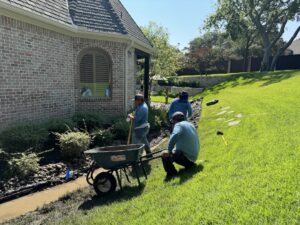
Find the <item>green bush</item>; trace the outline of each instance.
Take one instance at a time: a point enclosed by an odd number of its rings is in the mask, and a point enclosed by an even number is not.
[[[68,119],[51,119],[43,125],[48,132],[49,134],[47,142],[45,144],[45,148],[54,148],[58,146],[59,142],[57,139],[56,133],[64,133],[72,129],[77,126],[75,124],[72,120]]]
[[[166,110],[162,109],[152,108],[150,108],[149,113],[149,121],[151,128],[150,127],[150,132],[156,132],[160,130],[162,126],[167,120],[167,114]]]
[[[126,140],[128,136],[129,130],[129,125],[131,125],[127,122],[125,117],[123,115],[122,117],[118,117],[118,118],[113,120],[112,132],[114,135],[116,139],[121,140]]]
[[[0,136],[0,139],[3,150],[9,153],[23,152],[27,149],[31,148],[35,151],[39,151],[43,148],[44,144],[48,137],[48,131],[44,128],[40,126],[34,125],[26,125],[24,126],[19,126],[3,131]]]
[[[100,130],[97,130],[92,133],[93,139],[93,146],[101,147],[111,145],[113,141],[113,134],[108,130],[104,130],[98,129]]]
[[[64,133],[69,130],[71,129],[72,130],[77,125],[70,119],[52,119],[50,120],[44,124],[44,125],[48,132],[57,133]]]
[[[9,157],[8,153],[7,153],[0,148],[0,180],[5,178],[7,174],[9,168],[8,167],[8,163]]]
[[[91,138],[90,138],[89,134],[82,132],[74,132],[68,131],[68,132],[61,134],[57,134],[59,141],[59,143],[63,158],[68,159],[79,158],[83,152],[84,151],[88,149],[91,142]]]
[[[40,160],[36,153],[22,153],[17,157],[15,157],[11,159],[8,161],[10,172],[13,175],[15,175],[23,178],[33,174],[39,171],[40,166],[39,165],[39,160]]]
[[[76,113],[72,118],[73,121],[79,129],[84,129],[82,130],[88,129],[86,130],[91,131],[98,128],[102,128],[104,123],[104,120],[103,115],[93,112],[83,112],[79,113]]]
[[[200,82],[192,81],[186,81],[176,78],[169,78],[166,80],[159,80],[158,83],[160,86],[171,86],[184,87],[188,87],[197,88],[201,87],[201,86]]]

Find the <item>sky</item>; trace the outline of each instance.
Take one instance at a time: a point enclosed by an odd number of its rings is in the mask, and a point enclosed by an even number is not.
[[[187,46],[190,41],[196,37],[200,36],[200,27],[203,26],[205,18],[214,11],[217,0],[121,0],[121,1],[139,26],[146,26],[151,20],[167,28],[170,35],[171,44],[176,45],[180,44],[180,50]],[[286,40],[290,38],[300,22],[292,22],[288,24],[283,38]],[[300,34],[298,36],[300,39]]]

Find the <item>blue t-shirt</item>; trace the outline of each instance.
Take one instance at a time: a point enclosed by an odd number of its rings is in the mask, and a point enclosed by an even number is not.
[[[169,152],[176,151],[181,151],[189,160],[193,161],[193,162],[197,160],[200,149],[200,143],[197,131],[194,126],[190,123],[186,121],[176,123],[174,128],[169,141],[168,148]],[[175,145],[177,147],[174,149]]]
[[[168,115],[169,119],[171,119],[173,114],[178,111],[183,113],[186,117],[190,117],[192,114],[192,108],[190,103],[186,100],[181,100],[177,98],[172,101],[170,105]]]
[[[134,128],[138,127],[146,123],[148,123],[148,107],[146,103],[144,103],[142,104],[136,108],[135,112],[134,123]]]

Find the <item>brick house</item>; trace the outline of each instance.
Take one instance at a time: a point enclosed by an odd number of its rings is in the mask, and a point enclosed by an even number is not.
[[[69,117],[79,111],[99,111],[107,114],[124,113],[132,106],[132,99],[135,93],[135,81],[136,59],[145,58],[145,87],[148,87],[150,54],[152,50],[152,46],[119,0],[0,0],[0,130],[8,126],[28,122],[39,122],[51,118]],[[148,97],[148,88],[144,88],[145,93]]]

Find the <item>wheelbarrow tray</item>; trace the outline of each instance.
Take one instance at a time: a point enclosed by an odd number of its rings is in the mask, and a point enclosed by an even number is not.
[[[144,146],[143,144],[139,144],[137,145],[127,145],[113,146],[97,148],[85,151],[84,154],[91,156],[91,158],[95,161],[98,166],[108,170],[114,169],[126,166],[126,165],[138,162],[140,154],[141,153]]]

